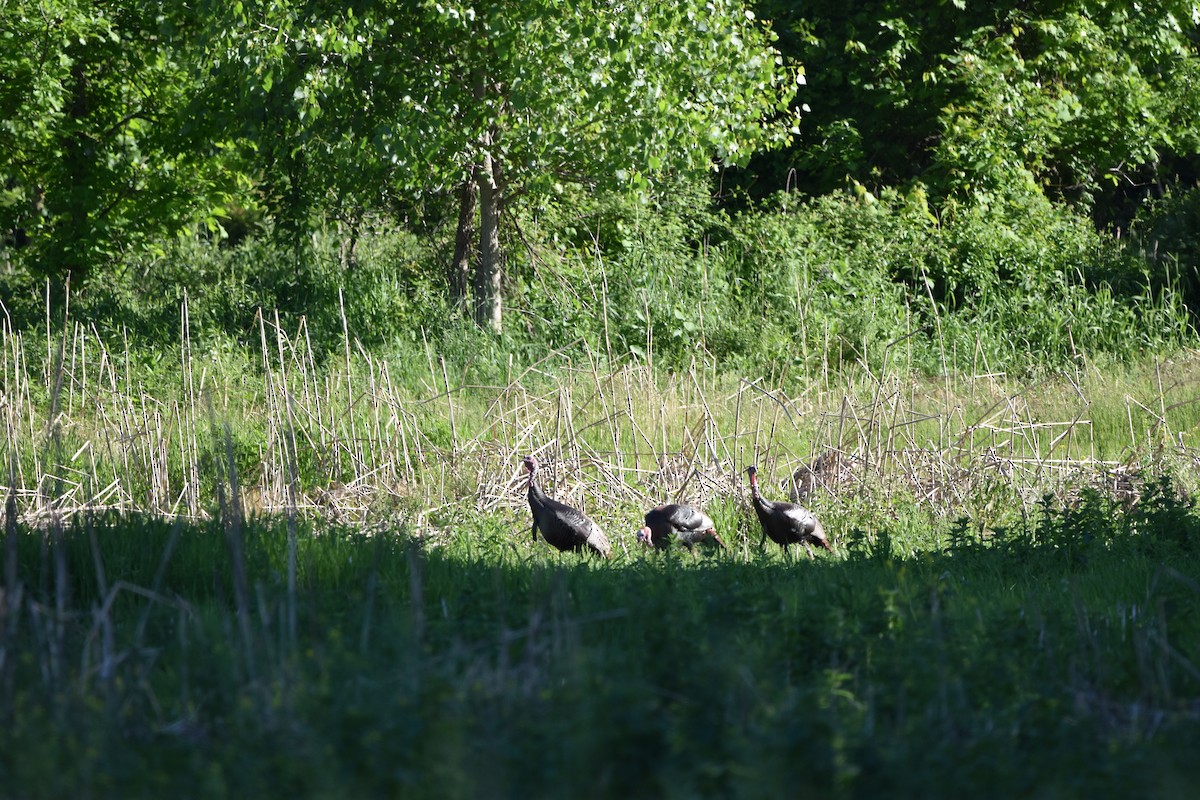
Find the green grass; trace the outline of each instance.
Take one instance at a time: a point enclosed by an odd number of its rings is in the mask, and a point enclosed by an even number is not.
[[[406,797],[1191,796],[1200,710],[1197,512],[1177,498],[1200,491],[1200,396],[1188,195],[1161,205],[1127,241],[1097,233],[1089,219],[1019,190],[1002,202],[930,210],[922,192],[829,196],[800,203],[786,193],[740,215],[713,211],[707,182],[668,188],[652,203],[576,190],[537,210],[506,249],[506,333],[485,334],[451,310],[441,280],[451,230],[431,217],[414,232],[383,224],[361,240],[351,269],[338,236],[320,233],[301,249],[263,236],[232,248],[185,236],[74,286],[70,305],[16,254],[1,280],[0,372],[3,470],[21,521],[6,531],[0,628],[0,796]],[[745,499],[744,468],[757,464],[767,496],[781,497],[793,471],[834,453],[846,468],[807,498],[839,545],[837,558],[789,559],[760,539]],[[619,555],[604,564],[530,546],[519,459],[536,451],[548,491],[600,519]],[[731,546],[729,554],[646,554],[633,549],[632,533],[647,505],[667,500],[702,502]],[[232,513],[232,497],[252,512],[248,523]]]
[[[1046,507],[1025,527],[982,542],[949,529],[940,550],[927,530],[910,556],[896,543],[913,534],[902,524],[844,544],[835,557],[786,559],[771,545],[710,555],[623,553],[607,563],[530,545],[526,528],[492,516],[469,518],[431,539],[414,539],[403,524],[366,535],[359,529],[302,524],[296,539],[297,581],[289,593],[286,521],[177,524],[113,515],[78,517],[62,532],[15,529],[21,597],[5,623],[0,778],[6,796],[578,797],[649,796],[1185,796],[1200,776],[1192,754],[1200,743],[1200,515],[1164,482],[1131,512],[1098,494],[1086,494],[1075,508]],[[238,600],[228,533],[243,538],[247,596]],[[758,538],[749,518],[729,516],[729,539]]]
[[[189,346],[147,368],[136,351],[116,350],[78,324],[57,345],[15,334],[4,337],[2,372],[12,389],[5,409],[5,463],[12,463],[21,513],[44,513],[50,495],[59,509],[106,508],[201,517],[212,512],[213,489],[226,454],[225,425],[248,506],[270,512],[292,507],[361,521],[399,506],[428,512],[413,524],[438,526],[465,499],[486,510],[520,505],[511,489],[523,454],[536,451],[549,467],[550,480],[569,500],[629,511],[679,493],[708,504],[741,496],[744,468],[755,462],[778,492],[794,469],[831,450],[846,455],[853,481],[820,502],[827,513],[849,513],[852,500],[883,507],[897,494],[942,517],[977,516],[981,504],[1019,505],[1024,516],[1045,490],[1064,496],[1092,483],[1141,472],[1171,472],[1187,490],[1196,490],[1195,452],[1200,424],[1200,359],[1193,350],[1132,365],[1100,367],[1084,359],[1073,370],[1033,381],[1003,374],[925,376],[909,371],[904,341],[876,364],[864,361],[815,382],[798,372],[769,368],[742,376],[700,361],[684,372],[657,371],[628,361],[612,366],[583,344],[524,366],[512,361],[495,383],[482,380],[470,362],[454,363],[427,348],[394,360],[353,347],[340,359],[323,363],[306,344],[305,331],[263,330],[265,345],[257,356]]]

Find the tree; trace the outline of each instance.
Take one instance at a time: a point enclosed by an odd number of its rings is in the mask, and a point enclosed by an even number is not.
[[[746,183],[756,178],[766,193],[789,183],[814,196],[857,183],[874,190],[921,180],[938,199],[966,199],[1016,187],[1087,205],[1120,202],[1119,191],[1134,191],[1163,179],[1163,168],[1180,158],[1194,160],[1199,148],[1194,120],[1200,97],[1198,49],[1200,6],[1191,0],[1170,0],[1137,6],[1101,0],[1008,0],[992,3],[934,0],[815,0],[801,4],[781,0],[758,0],[755,8],[775,21],[781,51],[805,64],[813,75],[799,99],[811,109],[792,146],[757,161]]]
[[[757,148],[785,141],[791,121],[783,118],[797,81],[771,46],[772,36],[740,2],[639,3],[622,6],[600,0],[573,5],[527,0],[481,4],[476,7],[435,6],[440,24],[466,45],[454,71],[471,77],[474,124],[464,161],[477,176],[480,213],[479,252],[475,284],[477,322],[499,329],[501,321],[499,225],[505,205],[517,199],[553,194],[563,181],[572,181],[596,188],[626,185],[643,190],[654,176],[667,172],[697,172],[718,163],[741,163]]]
[[[207,211],[220,183],[210,154],[184,146],[186,122],[180,113],[192,84],[193,71],[176,44],[187,39],[186,18],[133,2],[95,2],[91,0],[45,0],[39,3],[7,3],[0,6],[0,130],[0,227],[9,234],[11,243],[27,248],[26,263],[59,286],[68,272],[84,279],[96,267],[113,263],[124,253],[188,226]]]
[[[1200,136],[1191,122],[1200,108],[1200,57],[1196,45],[1200,7],[1190,2],[1162,2],[1142,11],[1111,3],[1081,0],[1043,15],[1012,12],[1001,25],[974,32],[931,78],[954,85],[954,102],[942,110],[936,156],[944,182],[959,190],[994,192],[1003,186],[1023,181],[1057,199],[1079,202],[1088,209],[1107,188],[1153,186],[1161,179],[1158,168],[1165,152],[1191,157],[1200,153]],[[1113,212],[1100,210],[1101,219]]]
[[[792,122],[787,110],[797,80],[771,45],[772,35],[742,4],[728,0],[617,4],[603,0],[566,4],[544,0],[494,0],[473,5],[458,3],[361,2],[346,10],[341,4],[274,1],[231,4],[210,43],[216,75],[236,77],[248,67],[253,78],[240,100],[261,109],[250,133],[257,148],[321,163],[317,184],[343,204],[347,196],[369,203],[388,193],[414,195],[457,190],[460,212],[454,263],[448,272],[454,291],[465,291],[466,254],[474,250],[475,319],[498,330],[502,319],[501,223],[512,203],[548,196],[570,180],[594,187],[623,185],[642,190],[659,173],[704,171],[716,163],[740,163],[757,148],[786,141]],[[358,162],[379,165],[371,170],[352,167]]]

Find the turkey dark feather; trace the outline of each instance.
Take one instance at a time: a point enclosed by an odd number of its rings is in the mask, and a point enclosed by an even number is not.
[[[811,558],[815,557],[811,545],[815,544],[832,553],[832,547],[820,522],[812,512],[802,506],[793,503],[768,501],[761,496],[758,489],[756,468],[752,465],[747,471],[750,481],[752,501],[763,532],[760,548],[768,537],[787,551],[790,544],[799,543],[803,545]]]
[[[725,549],[725,544],[717,534],[713,521],[703,512],[689,505],[681,504],[668,504],[655,507],[645,514],[645,526],[637,532],[638,541],[661,549],[669,547],[674,540],[691,549],[696,543],[711,542]]]
[[[535,542],[539,530],[547,542],[560,551],[582,551],[585,547],[605,557],[611,556],[611,547],[601,528],[581,511],[547,496],[536,482],[537,460],[528,455],[523,462],[529,473],[528,496],[533,522],[530,534]]]

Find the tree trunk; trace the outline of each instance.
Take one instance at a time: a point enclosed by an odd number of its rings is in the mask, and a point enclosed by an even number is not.
[[[343,273],[352,272],[357,266],[356,247],[359,233],[359,229],[363,214],[361,210],[357,210],[350,215],[348,220],[339,221],[338,230],[341,240],[339,251],[339,263]]]
[[[458,222],[456,230],[454,254],[447,271],[447,283],[453,305],[465,314],[469,310],[467,293],[471,274],[472,250],[477,187],[476,182],[477,168],[473,164],[459,189],[460,201]]]
[[[61,155],[66,187],[57,198],[53,208],[62,215],[59,230],[50,236],[50,254],[47,260],[47,274],[52,278],[54,286],[51,291],[56,295],[65,277],[72,273],[80,277],[85,276],[95,255],[91,252],[94,232],[89,209],[96,204],[92,192],[92,186],[95,143],[90,140],[88,132],[92,103],[88,65],[83,53],[73,53],[78,57],[71,69],[71,89],[66,108],[72,124],[66,127],[71,131],[63,136]]]
[[[484,136],[481,166],[478,180],[479,188],[480,220],[479,255],[474,284],[475,304],[475,320],[480,326],[487,327],[498,333],[502,327],[502,276],[499,234],[499,212],[502,193],[496,164],[490,154],[491,134]]]

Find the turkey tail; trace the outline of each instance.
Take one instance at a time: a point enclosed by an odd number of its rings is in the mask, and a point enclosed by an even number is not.
[[[611,546],[601,528],[593,522],[591,528],[586,540],[587,546],[607,559],[612,553]]]

